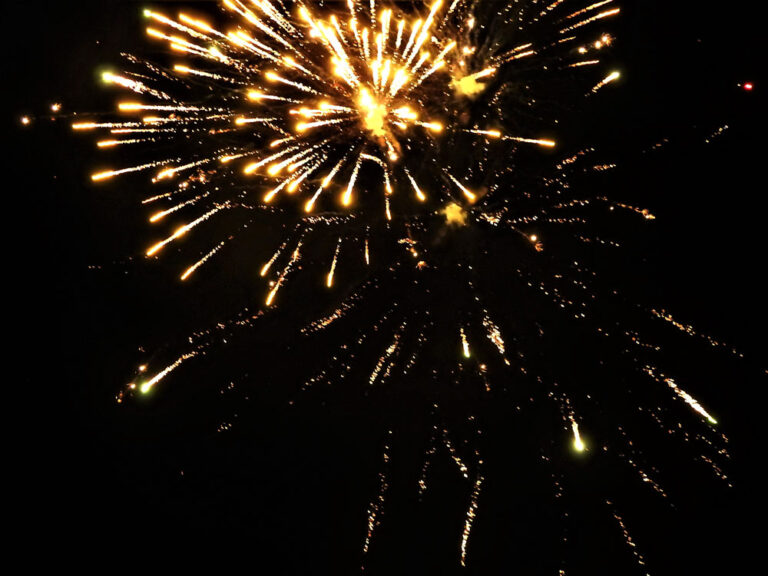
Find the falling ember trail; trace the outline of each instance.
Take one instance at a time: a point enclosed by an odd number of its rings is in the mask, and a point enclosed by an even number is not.
[[[329,289],[333,286],[333,282],[334,274],[341,245],[342,241],[342,237],[339,237],[336,247],[330,270],[327,276],[326,284]]]
[[[271,306],[278,291],[298,260],[300,259],[301,255],[300,251],[302,243],[300,240],[291,257],[289,262],[283,270],[270,291],[265,302],[266,306]]]
[[[204,256],[198,261],[187,269],[180,277],[181,280],[184,281],[191,275],[201,266],[208,260],[213,256],[224,246],[225,242],[222,241],[219,245],[214,248]]]
[[[573,436],[573,443],[574,449],[578,452],[582,452],[586,450],[586,447],[581,437],[578,424],[575,419],[573,415],[570,416],[571,421]]]
[[[474,202],[477,198],[477,196],[469,190],[459,181],[455,177],[449,173],[446,173],[450,179],[462,192],[465,195],[469,202]]]
[[[185,361],[195,356],[196,352],[191,352],[181,356],[174,362],[168,366],[149,380],[140,385],[139,389],[142,394],[148,393],[153,387]]]
[[[674,380],[661,374],[657,375],[655,370],[650,366],[645,366],[644,371],[656,381],[665,383],[672,391],[696,412],[705,418],[710,424],[715,425],[719,422],[707,412],[696,399],[684,390],[678,387]]]
[[[463,530],[460,543],[460,558],[461,566],[465,567],[467,558],[467,548],[472,528],[476,517],[480,492],[482,484],[484,479],[482,475],[478,473],[473,489],[468,510],[467,511]],[[478,466],[482,465],[482,461],[478,461]]]
[[[362,398],[375,401],[394,391],[416,389],[420,398],[455,394],[457,409],[435,421],[427,457],[445,450],[471,495],[460,537],[460,565],[467,566],[469,541],[485,480],[477,446],[486,403],[472,399],[493,397],[507,385],[534,403],[543,398],[557,402],[562,424],[546,430],[548,447],[566,444],[585,458],[591,453],[629,465],[662,497],[655,470],[621,428],[623,413],[600,396],[612,382],[570,373],[567,382],[552,382],[543,375],[559,374],[558,360],[574,357],[551,334],[571,334],[545,310],[550,303],[565,317],[614,344],[620,340],[637,355],[622,359],[648,388],[642,395],[626,389],[633,401],[655,393],[653,404],[622,403],[687,444],[704,448],[696,455],[722,479],[727,439],[715,427],[717,420],[676,382],[690,381],[684,373],[674,379],[659,372],[650,356],[663,347],[629,324],[639,310],[663,333],[669,326],[719,348],[727,346],[679,322],[662,309],[626,305],[626,316],[601,326],[604,300],[616,301],[593,266],[605,261],[589,250],[619,247],[619,241],[592,228],[597,204],[646,223],[656,219],[650,211],[594,194],[581,180],[619,165],[616,158],[599,159],[596,147],[564,132],[572,123],[570,96],[597,101],[614,91],[601,89],[620,80],[620,72],[602,68],[614,38],[603,29],[621,12],[614,0],[517,0],[497,6],[462,0],[430,0],[422,7],[382,0],[347,0],[347,7],[265,0],[223,0],[225,28],[183,12],[173,17],[146,9],[147,34],[172,61],[157,64],[126,53],[126,70],[102,73],[102,86],[120,93],[114,113],[77,116],[73,133],[95,135],[99,151],[137,156],[92,172],[90,181],[108,186],[116,177],[143,178],[151,191],[139,199],[157,236],[144,254],[185,263],[173,276],[196,295],[201,273],[218,274],[224,251],[247,245],[255,250],[239,263],[258,285],[258,306],[182,336],[185,353],[150,379],[141,378],[124,392],[145,395],[183,363],[267,317],[274,330],[259,339],[276,349],[300,317],[296,345],[326,347],[302,358],[322,357],[325,363],[305,384],[363,384]],[[388,431],[375,493],[368,504],[363,562],[385,511],[392,432]],[[301,287],[281,293],[287,305],[276,306],[278,291],[293,280],[326,283],[322,300],[336,300],[317,318]],[[693,413],[695,431],[668,426],[663,401]],[[621,454],[610,441],[596,443],[599,431],[620,429]],[[342,243],[355,252],[337,278]],[[456,418],[472,421],[479,434],[473,445],[464,422],[454,428]],[[643,564],[619,514],[613,513],[639,563]],[[418,485],[420,497],[427,487],[426,462]],[[289,378],[304,366],[277,366]],[[63,117],[59,103],[52,103],[53,118]],[[463,457],[474,448],[478,467]],[[518,298],[529,287],[537,299]],[[456,354],[448,363],[436,350]],[[609,347],[593,351],[607,360]],[[567,395],[579,399],[577,414]],[[482,303],[487,299],[498,326]],[[211,240],[190,237],[219,234]],[[180,260],[184,248],[194,255]],[[23,115],[24,126],[36,120]]]
[[[515,141],[525,143],[536,144],[545,147],[551,148],[556,146],[556,142],[552,140],[542,139],[533,139],[517,137],[510,136],[506,136],[502,139]]]
[[[612,515],[617,522],[622,532],[622,534],[626,543],[630,547],[638,565],[644,568],[646,563],[644,558],[638,549],[636,544],[631,537],[623,519],[616,510],[612,501],[606,498],[606,503],[612,510]],[[645,576],[650,576],[650,574],[646,572]]]
[[[164,240],[157,243],[151,247],[146,252],[146,256],[152,256],[169,243],[185,234],[194,227],[203,222],[227,206],[224,205],[218,206],[191,222],[179,228],[170,236]]]
[[[468,341],[463,326],[460,329],[460,335],[462,346],[463,355],[466,359],[470,357],[470,349]]]
[[[369,504],[368,510],[367,529],[362,551],[363,555],[367,555],[374,535],[375,529],[381,524],[381,517],[386,496],[389,486],[389,464],[390,458],[389,451],[390,449],[389,444],[393,433],[389,429],[387,442],[385,443],[382,458],[382,468],[378,475],[378,491],[376,497]]]
[[[615,71],[611,73],[592,88],[591,93],[595,93],[602,88],[608,84],[616,80],[620,77],[620,73]]]

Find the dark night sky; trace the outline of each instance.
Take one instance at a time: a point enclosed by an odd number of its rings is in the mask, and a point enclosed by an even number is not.
[[[6,284],[11,286],[12,347],[6,361],[9,463],[12,544],[21,554],[51,565],[104,553],[143,559],[156,547],[167,555],[243,557],[250,565],[281,563],[275,574],[348,574],[359,565],[367,502],[372,495],[380,452],[380,415],[368,405],[329,396],[291,406],[275,390],[281,380],[276,368],[256,369],[249,407],[211,402],[211,391],[238,374],[238,366],[225,364],[234,351],[173,382],[161,399],[116,406],[114,397],[137,363],[138,346],[158,347],[170,330],[177,337],[232,311],[253,291],[253,279],[236,275],[236,263],[218,269],[222,276],[182,290],[164,264],[129,261],[147,244],[147,230],[136,200],[142,196],[141,179],[98,189],[87,181],[97,158],[90,138],[72,137],[68,120],[49,121],[44,113],[52,101],[63,102],[64,111],[110,109],[113,97],[99,90],[97,78],[103,66],[119,64],[119,52],[143,49],[139,3],[127,0],[96,2],[10,1],[6,9],[8,75],[5,82],[9,180],[5,188],[11,265],[6,265]],[[654,574],[740,574],[747,561],[758,557],[764,536],[760,470],[766,447],[760,404],[764,397],[765,338],[763,137],[755,125],[764,87],[758,74],[758,17],[754,3],[740,0],[707,11],[701,2],[624,2],[613,59],[625,75],[599,119],[576,127],[566,139],[595,141],[626,156],[617,171],[601,183],[607,193],[651,208],[658,218],[630,248],[645,255],[645,294],[701,329],[743,349],[752,359],[740,368],[728,364],[703,375],[705,392],[731,440],[733,491],[724,490],[699,467],[676,509],[642,515],[643,496],[630,504],[633,533]],[[368,572],[376,574],[451,574],[457,571],[456,551],[467,495],[455,478],[435,487],[436,496],[411,516],[408,497],[397,500],[398,482],[407,483],[418,461],[396,469],[394,501]],[[552,513],[545,509],[486,510],[482,507],[473,539],[469,574],[538,574],[550,555],[544,535]],[[603,545],[586,544],[568,574],[639,573],[622,541],[605,539]],[[536,474],[517,470],[536,449],[523,446],[498,473],[512,479],[508,490],[541,492]],[[575,495],[573,506],[600,540],[605,511],[580,506]],[[396,444],[406,446],[408,422],[424,416],[419,410],[400,406]],[[671,139],[670,149],[650,161],[633,154],[665,136]],[[227,436],[211,433],[234,410],[241,414],[237,429]],[[576,477],[589,484],[600,473],[574,464]],[[266,347],[278,361],[293,358],[276,343]],[[703,139],[725,123],[730,130],[707,145]],[[20,128],[19,116],[37,116],[31,128]],[[756,89],[749,94],[736,85],[752,80]],[[610,570],[605,556],[625,568]]]

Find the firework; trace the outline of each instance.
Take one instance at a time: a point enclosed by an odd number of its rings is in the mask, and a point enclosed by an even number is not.
[[[394,204],[408,217],[415,215],[409,200],[427,203],[426,187],[433,190],[430,204],[446,205],[448,221],[459,222],[463,216],[452,207],[475,203],[479,197],[468,184],[483,167],[482,161],[462,167],[463,173],[454,174],[443,148],[463,142],[462,136],[472,135],[484,153],[505,154],[501,141],[555,147],[554,140],[504,134],[500,129],[469,125],[464,117],[468,101],[483,94],[502,68],[542,53],[544,62],[553,59],[563,68],[582,64],[581,55],[611,44],[611,36],[604,34],[586,46],[579,46],[577,38],[561,35],[620,12],[618,8],[597,12],[611,1],[593,4],[553,19],[555,36],[509,48],[500,40],[479,52],[475,33],[474,5],[458,1],[445,5],[439,0],[410,15],[388,6],[348,1],[345,9],[314,11],[306,4],[285,5],[234,0],[222,4],[232,23],[219,28],[183,12],[174,18],[150,9],[144,11],[149,38],[166,43],[171,51],[191,60],[167,70],[130,56],[131,63],[149,71],[103,72],[102,81],[141,96],[142,100],[119,101],[117,108],[128,119],[103,122],[75,122],[75,131],[107,130],[109,138],[98,141],[99,148],[148,144],[155,150],[168,149],[166,157],[129,166],[99,170],[91,175],[94,183],[149,170],[155,184],[177,183],[169,191],[149,197],[145,202],[167,204],[149,218],[156,223],[171,213],[209,207],[147,249],[146,256],[153,256],[211,218],[215,220],[234,210],[251,207],[252,200],[242,195],[232,198],[214,183],[239,174],[266,186],[261,203],[300,204],[308,215],[322,208],[356,214],[355,205],[379,206],[387,223],[397,214]],[[204,103],[187,101],[163,85],[170,83],[176,90],[209,87],[213,98]],[[181,274],[185,281],[223,248],[220,242]],[[499,118],[487,122],[498,127],[504,114],[499,96],[504,83],[487,91]],[[592,87],[591,94],[619,77],[615,71]],[[338,255],[336,250],[327,283],[330,289]],[[189,148],[190,138],[199,139],[203,146]],[[329,220],[321,217],[305,221],[313,225]],[[367,173],[364,186],[358,186],[361,170]],[[271,304],[276,292],[274,286],[265,298]],[[540,15],[557,9],[556,2]]]
[[[535,398],[552,406],[560,425],[554,436],[579,459],[601,451],[614,455],[663,498],[666,494],[625,429],[619,412],[591,422],[602,386],[583,384],[564,368],[551,367],[542,350],[569,320],[580,338],[588,338],[618,373],[630,372],[623,389],[651,381],[661,396],[693,412],[697,431],[683,439],[702,448],[700,457],[725,483],[726,438],[715,430],[716,419],[679,376],[670,377],[653,356],[661,347],[650,340],[670,326],[740,356],[739,352],[656,309],[632,305],[614,321],[610,314],[627,308],[585,263],[587,250],[619,247],[619,242],[596,235],[586,224],[600,211],[648,222],[656,217],[646,208],[580,193],[572,183],[582,174],[606,172],[615,166],[587,147],[561,153],[553,135],[558,119],[541,114],[527,124],[514,118],[525,108],[534,109],[552,87],[578,98],[598,100],[622,79],[619,72],[601,65],[602,53],[615,42],[603,27],[621,12],[613,1],[525,3],[446,1],[413,7],[352,0],[325,6],[264,0],[224,0],[220,26],[182,12],[174,17],[152,10],[145,11],[149,39],[163,44],[173,56],[170,68],[131,56],[129,69],[103,74],[104,83],[134,94],[118,103],[119,117],[75,122],[73,130],[105,132],[97,147],[147,150],[150,155],[133,164],[100,168],[90,176],[99,186],[116,177],[146,173],[154,191],[142,202],[153,209],[149,222],[160,227],[172,213],[187,222],[162,234],[145,250],[145,257],[157,258],[191,233],[216,236],[179,274],[187,282],[227,252],[232,237],[265,214],[279,220],[287,235],[259,239],[270,246],[268,258],[250,265],[261,280],[260,308],[193,334],[163,367],[142,368],[127,392],[156,393],[163,381],[204,357],[223,333],[254,326],[297,304],[290,286],[298,276],[321,278],[317,291],[344,293],[330,308],[297,329],[297,337],[329,348],[328,361],[302,383],[301,390],[354,381],[371,390],[398,386],[422,365],[431,387],[427,396],[433,423],[417,491],[426,493],[431,460],[444,451],[467,482],[468,504],[456,556],[462,567],[471,562],[471,537],[488,477],[487,460],[481,457],[484,425],[473,409],[458,410],[444,392],[446,386],[469,387],[483,398],[498,394],[518,413]],[[393,456],[390,430],[386,433],[376,495],[370,500],[362,553],[367,556],[385,513]],[[655,401],[635,407],[652,427],[667,431],[675,426]],[[535,177],[516,176],[518,157],[554,164]],[[612,500],[605,500],[639,566],[646,565]],[[354,337],[339,343],[323,336],[343,323]],[[386,302],[363,313],[361,303]],[[509,314],[509,300],[523,303]],[[454,429],[465,441],[451,443]],[[554,312],[537,313],[543,302]]]

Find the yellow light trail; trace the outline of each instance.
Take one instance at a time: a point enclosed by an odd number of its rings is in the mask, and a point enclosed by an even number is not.
[[[173,213],[183,208],[191,205],[197,202],[206,195],[200,195],[188,200],[180,203],[167,209],[157,212],[150,217],[149,220],[152,223],[159,221],[169,214]]]
[[[135,122],[117,123],[108,122],[104,123],[88,122],[81,122],[79,123],[75,123],[71,126],[73,130],[90,130],[102,128],[123,128],[140,127],[143,125]]]
[[[620,9],[616,8],[601,13],[586,19],[566,28],[563,29],[559,32],[562,34],[572,31],[586,25],[590,23],[598,20],[616,15],[620,13]]]
[[[510,136],[504,136],[503,139],[508,140],[517,141],[517,142],[534,144],[546,147],[556,147],[556,142],[552,140],[544,139],[535,139],[518,137]]]
[[[184,281],[190,276],[201,266],[213,256],[224,246],[225,242],[223,240],[220,244],[215,247],[194,264],[189,267],[184,271],[180,277],[180,280]]]
[[[363,154],[359,155],[351,176],[346,189],[342,198],[342,204],[345,206],[349,206],[351,203],[354,186],[362,160],[362,155]]]
[[[467,547],[473,524],[476,516],[478,505],[478,501],[482,484],[484,480],[483,476],[478,473],[477,477],[474,484],[469,507],[467,511],[466,517],[460,543],[460,561],[462,566],[466,567],[467,551]],[[482,460],[478,460],[478,465],[482,465]]]
[[[132,167],[114,170],[108,170],[92,174],[90,178],[94,181],[98,181],[129,173],[145,170],[166,164],[170,161],[156,161]]]
[[[285,84],[306,92],[320,95],[320,93],[309,86],[284,78],[276,73],[270,71],[265,74],[265,76],[268,80]]]
[[[248,99],[257,102],[264,100],[279,101],[297,103],[301,101],[284,97],[275,95],[269,94],[256,90],[250,90],[247,95]]]
[[[657,375],[654,369],[649,366],[645,366],[644,371],[657,381],[665,384],[681,399],[697,413],[706,419],[710,424],[714,425],[718,424],[717,420],[690,394],[678,386],[674,380],[661,374]]]
[[[114,147],[121,145],[130,144],[145,143],[150,140],[144,139],[126,139],[124,140],[103,140],[97,142],[97,147],[101,148],[105,148]]]
[[[152,256],[162,249],[169,243],[185,234],[194,227],[203,222],[226,207],[226,205],[220,205],[207,212],[198,218],[191,222],[178,228],[172,235],[150,247],[146,252],[146,256]]]
[[[264,123],[276,120],[276,118],[272,117],[259,117],[253,118],[243,117],[239,117],[235,119],[235,125],[244,125],[254,123]]]
[[[578,452],[582,452],[586,450],[586,447],[581,437],[578,424],[575,420],[574,416],[572,414],[570,417],[572,430],[573,434],[573,443],[574,449]]]
[[[287,148],[268,156],[259,161],[248,164],[242,171],[246,174],[252,174],[261,167],[267,164],[272,161],[298,149],[301,146],[296,145]]]
[[[265,302],[266,306],[271,306],[278,291],[285,279],[292,269],[295,264],[300,258],[300,250],[303,242],[300,240],[291,257],[290,261],[283,270],[269,293]]]
[[[592,88],[591,93],[595,93],[596,92],[606,85],[616,80],[620,77],[620,72],[615,71],[611,73]]]
[[[192,106],[166,105],[161,105],[145,104],[133,102],[122,102],[118,104],[118,109],[123,112],[136,111],[159,111],[182,112],[195,112],[203,110],[202,108]]]
[[[154,377],[140,385],[139,389],[142,394],[146,394],[159,382],[179,366],[185,361],[195,356],[197,352],[191,352],[181,356],[174,362],[157,374]]]
[[[194,38],[201,40],[209,40],[211,36],[203,34],[194,29],[179,23],[168,17],[148,9],[144,10],[144,11],[144,16],[166,25],[179,31],[185,33]],[[181,20],[192,20],[183,14],[179,16]],[[216,32],[208,26],[208,32]]]
[[[448,176],[457,186],[464,194],[470,202],[476,202],[477,196],[469,190],[459,181],[452,175],[450,173],[446,172]]]
[[[426,201],[426,195],[425,195],[407,169],[404,169],[407,177],[409,180],[419,201],[422,202]]]
[[[334,274],[337,263],[338,258],[342,240],[339,236],[338,240],[333,258],[330,269],[327,275],[326,282],[327,287],[330,288],[333,286],[333,282]]]
[[[463,354],[465,358],[470,358],[470,350],[468,341],[463,326],[460,329],[460,335],[462,346]]]
[[[463,131],[474,134],[483,135],[493,138],[500,138],[503,134],[498,130],[490,130],[470,129],[466,129]]]

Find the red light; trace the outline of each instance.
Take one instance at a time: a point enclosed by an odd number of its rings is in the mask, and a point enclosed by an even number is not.
[[[744,90],[749,91],[751,91],[753,88],[753,84],[750,82],[748,82],[744,84],[743,85]]]

